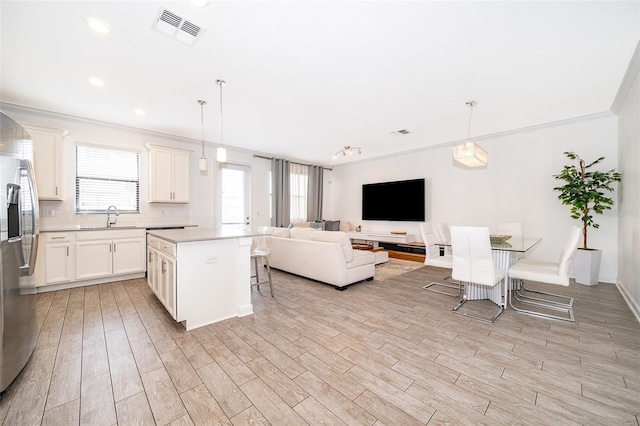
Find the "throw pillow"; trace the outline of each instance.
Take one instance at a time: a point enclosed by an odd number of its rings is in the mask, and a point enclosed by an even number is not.
[[[352,230],[352,226],[351,222],[347,221],[341,221],[339,228],[341,228],[338,230],[345,232],[349,232]]]
[[[330,231],[340,231],[340,220],[335,220],[337,221],[326,221],[325,230]]]
[[[325,230],[325,222],[323,221],[313,221],[315,222],[311,222],[310,227],[314,229],[321,230]]]

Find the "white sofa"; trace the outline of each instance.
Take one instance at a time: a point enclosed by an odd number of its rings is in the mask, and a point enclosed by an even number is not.
[[[360,281],[373,279],[375,268],[375,256],[371,251],[354,250],[346,233],[339,231],[324,231],[307,228],[296,227],[292,228],[274,228],[269,228],[270,236],[268,243],[270,249],[269,262],[271,267],[332,285],[337,289],[343,290],[349,285]]]

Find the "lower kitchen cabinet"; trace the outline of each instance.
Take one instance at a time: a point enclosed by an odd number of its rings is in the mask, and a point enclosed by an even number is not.
[[[111,230],[81,231],[60,233],[56,232],[43,232],[44,243],[40,250],[38,263],[44,266],[36,270],[45,277],[35,277],[38,287],[59,284],[87,285],[113,281],[120,279],[143,277],[146,270],[145,253],[146,236],[145,229],[116,229]]]
[[[51,284],[66,283],[74,280],[75,249],[74,242],[74,235],[71,233],[57,233],[48,235],[43,238],[44,244],[44,257],[49,260],[45,263],[44,274],[44,284]]]
[[[163,240],[149,236],[147,240],[147,281],[150,288],[172,317],[176,320],[176,271],[175,245]]]

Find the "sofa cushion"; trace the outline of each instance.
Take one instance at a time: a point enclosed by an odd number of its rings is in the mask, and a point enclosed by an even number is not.
[[[347,264],[353,260],[353,250],[350,239],[347,237],[346,233],[337,231],[314,231],[311,235],[311,240],[315,241],[336,243],[340,244],[342,250],[345,257]]]
[[[312,228],[296,227],[290,229],[290,237],[296,239],[312,240],[311,239],[311,234],[314,232],[322,232],[316,230]]]
[[[274,227],[271,231],[271,235],[275,237],[279,237],[288,238],[290,237],[290,229],[288,228]]]
[[[353,257],[352,261],[348,262],[347,267],[352,268],[368,264],[375,261],[375,255],[372,251],[362,250],[353,250]]]
[[[311,227],[311,222],[298,222],[294,224],[293,223],[293,227],[307,228]]]

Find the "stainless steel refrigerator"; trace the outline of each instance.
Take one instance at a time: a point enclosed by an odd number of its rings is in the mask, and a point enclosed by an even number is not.
[[[36,291],[34,273],[38,245],[39,229],[39,208],[34,170],[32,165],[33,149],[30,135],[15,121],[0,111],[0,392],[4,392],[24,367],[28,361],[34,349],[37,335],[36,322]]]

